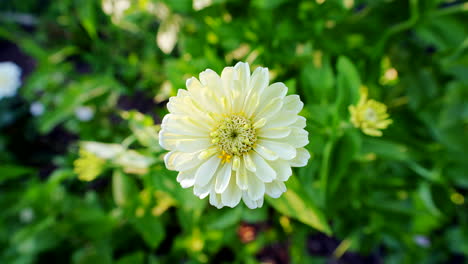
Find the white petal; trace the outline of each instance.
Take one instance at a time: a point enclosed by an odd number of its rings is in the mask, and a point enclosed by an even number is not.
[[[242,195],[242,199],[246,205],[249,209],[255,209],[261,207],[262,207],[263,203],[263,197],[260,199],[256,200],[252,200],[245,191],[244,193],[243,191]]]
[[[298,118],[297,114],[291,111],[283,111],[283,108],[280,112],[273,116],[270,116],[268,121],[265,125],[264,128],[288,127],[292,124],[296,122]]]
[[[206,185],[203,186],[197,185],[197,181],[196,184],[194,186],[193,193],[201,199],[203,199],[210,194],[210,193],[212,189],[212,184],[210,183]]]
[[[273,198],[277,198],[281,196],[281,194],[285,192],[287,190],[285,184],[281,181],[276,180],[268,184],[267,182],[265,185],[265,190],[266,194],[267,194]]]
[[[242,192],[238,187],[236,183],[236,177],[232,176],[226,189],[221,195],[221,199],[223,204],[232,208],[236,206],[240,201],[242,194]]]
[[[252,75],[250,82],[250,86],[251,92],[254,92],[258,94],[261,94],[266,87],[268,86],[269,80],[269,73],[267,68],[259,67],[257,67]]]
[[[173,152],[169,152],[164,158],[166,166],[169,170],[183,171],[191,169],[199,165],[202,161],[197,158],[198,152],[193,153]]]
[[[256,167],[252,159],[252,158],[249,153],[247,153],[243,155],[244,166],[249,170],[249,171],[254,172],[256,171]]]
[[[292,146],[288,144],[274,141],[266,140],[262,140],[262,139],[257,141],[257,144],[262,146],[276,153],[280,158],[285,160],[289,160],[293,159],[296,155],[296,149]]]
[[[264,182],[271,182],[276,178],[276,174],[275,170],[271,168],[267,162],[259,155],[255,152],[252,152],[251,156],[255,164],[257,169],[255,175]]]
[[[254,150],[264,158],[267,160],[277,160],[279,157],[274,151],[270,150],[259,144],[256,144],[254,148]]]
[[[196,185],[204,186],[205,185],[209,183],[217,169],[220,163],[221,159],[219,158],[215,155],[216,156],[213,156],[201,165],[198,169],[196,173],[195,180],[196,178]]]
[[[236,182],[238,186],[241,190],[247,190],[248,186],[247,174],[247,170],[245,166],[245,163],[241,160],[239,167],[236,174]]]
[[[248,63],[238,62],[235,66],[234,68],[236,69],[238,73],[238,77],[241,89],[242,92],[246,92],[249,86],[250,80],[250,70],[249,65]]]
[[[302,109],[304,105],[302,101],[301,103],[299,96],[297,95],[289,95],[284,98],[284,110],[294,112],[295,114],[299,113]]]
[[[248,187],[247,192],[249,196],[252,200],[257,200],[264,196],[265,192],[265,185],[263,181],[262,181],[252,173],[248,173]]]
[[[193,169],[184,171],[179,173],[177,177],[177,181],[181,184],[182,188],[187,188],[193,186],[195,183],[195,176],[196,170],[195,168]]]
[[[292,174],[292,170],[291,168],[290,161],[279,160],[275,160],[277,161],[270,162],[270,166],[276,171],[277,175],[277,180],[283,181],[287,181]]]
[[[300,148],[306,146],[309,142],[308,137],[308,133],[307,131],[303,129],[294,128],[293,127],[292,132],[287,138],[281,140],[291,145],[296,148]]]
[[[286,94],[288,89],[287,88],[284,84],[285,83],[278,82],[273,84],[272,84],[265,89],[262,94],[261,99],[262,102],[268,102],[274,98],[277,97],[284,98],[284,97]]]
[[[272,128],[260,129],[258,136],[264,138],[282,138],[286,137],[291,134],[291,129],[286,127],[282,127],[278,128]]]
[[[199,80],[194,77],[192,77],[186,80],[186,84],[187,90],[191,93],[200,93],[203,88],[203,86],[200,82]]]
[[[306,119],[304,117],[300,116],[298,116],[298,119],[292,124],[290,125],[293,127],[301,128],[305,128],[306,126]]]
[[[277,97],[267,102],[263,101],[264,102],[260,103],[253,117],[253,121],[255,122],[263,118],[268,119],[272,116],[273,116],[279,112],[283,105],[283,99],[279,97]]]
[[[300,148],[298,149],[297,150],[297,154],[295,158],[289,161],[290,165],[293,167],[302,167],[306,165],[310,157],[310,155],[308,151],[304,148]]]
[[[216,193],[217,192],[211,191],[209,199],[210,204],[218,208],[219,209],[223,207],[224,206],[221,199],[221,195]]]
[[[232,163],[226,163],[222,165],[221,166],[221,167],[217,174],[215,186],[215,192],[217,193],[221,193],[225,191],[229,183],[231,176],[232,171],[231,164]]]

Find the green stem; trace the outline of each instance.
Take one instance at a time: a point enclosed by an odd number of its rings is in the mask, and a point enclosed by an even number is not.
[[[322,162],[320,172],[320,180],[322,191],[322,200],[323,204],[327,204],[326,203],[328,184],[328,178],[330,162],[330,159],[333,148],[334,142],[334,138],[331,138],[326,144],[324,148],[323,153]]]
[[[392,27],[387,31],[385,32],[383,36],[378,43],[373,57],[376,58],[381,54],[389,38],[393,35],[404,31],[409,29],[413,26],[415,25],[419,18],[418,0],[410,0],[409,7],[410,11],[410,15],[409,19],[396,25]]]

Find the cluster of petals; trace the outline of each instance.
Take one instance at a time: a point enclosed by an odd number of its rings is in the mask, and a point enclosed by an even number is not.
[[[225,206],[234,207],[242,200],[249,208],[254,209],[263,205],[265,194],[277,199],[286,189],[285,183],[292,174],[291,167],[300,167],[306,165],[310,155],[304,147],[308,144],[308,133],[305,129],[307,119],[298,115],[304,106],[298,95],[287,95],[287,87],[282,83],[269,84],[269,73],[267,68],[257,67],[251,75],[249,64],[240,62],[233,67],[225,67],[220,75],[209,69],[201,72],[198,79],[193,77],[187,80],[186,85],[187,89],[180,89],[176,96],[170,98],[167,105],[169,112],[163,119],[159,136],[160,145],[170,151],[165,156],[165,163],[167,168],[178,172],[177,180],[183,188],[193,187],[194,194],[202,199],[208,196],[210,203],[218,208]]]

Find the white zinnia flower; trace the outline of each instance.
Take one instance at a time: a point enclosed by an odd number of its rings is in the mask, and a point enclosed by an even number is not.
[[[305,166],[310,156],[304,147],[308,142],[308,132],[304,130],[306,119],[298,114],[304,106],[297,95],[286,96],[287,88],[283,83],[275,83],[269,86],[269,74],[267,68],[258,67],[251,76],[248,64],[239,62],[235,67],[226,67],[220,75],[209,69],[200,74],[200,81],[194,77],[186,81],[187,90],[179,90],[177,96],[171,97],[167,106],[170,113],[163,118],[159,136],[161,147],[171,151],[164,157],[167,169],[179,171],[177,179],[183,188],[194,186],[194,194],[203,199],[210,194],[210,203],[219,208],[225,206],[234,207],[239,203],[241,198],[248,207],[253,209],[262,206],[265,193],[272,197],[276,198],[286,191],[285,183],[292,174],[291,167]]]
[[[15,95],[18,89],[21,84],[21,68],[16,65],[15,63],[11,62],[0,62],[0,99],[7,97],[11,97]]]

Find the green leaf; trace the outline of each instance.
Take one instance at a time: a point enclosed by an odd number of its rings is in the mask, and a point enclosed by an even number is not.
[[[301,184],[295,176],[292,176],[287,183],[288,190],[280,198],[274,199],[266,196],[266,199],[272,207],[281,213],[298,220],[320,231],[330,235],[332,232],[322,211],[317,207],[315,202],[309,198],[303,189]]]
[[[144,253],[140,251],[123,256],[115,263],[118,264],[143,264],[144,262]]]
[[[334,93],[333,89],[335,81],[333,71],[329,61],[328,57],[322,59],[321,65],[317,66],[311,61],[303,66],[300,77],[302,87],[303,87],[305,99],[308,104],[314,103],[327,104],[334,97]]]
[[[347,117],[348,106],[357,102],[359,98],[359,90],[361,83],[360,79],[359,74],[353,63],[346,57],[339,57],[337,64],[337,92],[336,105],[339,112],[342,116]]]
[[[405,161],[410,159],[410,153],[408,152],[408,148],[404,145],[389,141],[381,139],[365,137],[363,139],[363,144],[361,152],[364,155],[372,153],[377,155],[377,157],[382,157],[388,159]]]
[[[34,169],[18,165],[10,164],[6,164],[4,165],[0,165],[0,183],[7,180],[14,179],[23,175],[33,173]]]
[[[242,211],[242,206],[238,206],[232,209],[228,208],[214,211],[210,214],[205,217],[203,222],[206,222],[206,227],[208,230],[219,229],[225,229],[236,224],[241,221]]]
[[[77,107],[94,98],[102,95],[109,90],[113,82],[109,79],[105,77],[97,77],[92,79],[86,79],[79,82],[75,82],[69,85],[66,90],[60,95],[59,102],[56,107],[56,108],[50,111],[46,111],[38,123],[40,132],[46,133],[53,129],[58,123],[65,121],[68,117],[72,115]]]
[[[137,186],[133,178],[125,174],[119,170],[115,170],[113,176],[112,181],[112,185],[113,195],[114,201],[118,206],[125,207],[129,205],[134,201],[138,194]]]
[[[333,171],[332,176],[329,180],[329,194],[333,195],[337,189],[340,183],[342,178],[347,172],[351,163],[356,156],[359,152],[361,147],[362,140],[357,130],[347,130],[343,137],[337,142],[335,149],[335,159],[333,163]]]
[[[159,218],[157,218],[150,214],[146,214],[142,217],[133,217],[130,221],[132,225],[142,237],[149,247],[153,249],[157,248],[160,243],[165,237],[165,230]]]

